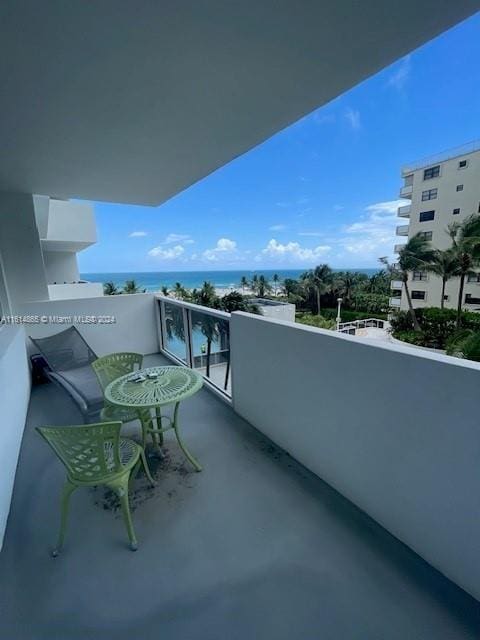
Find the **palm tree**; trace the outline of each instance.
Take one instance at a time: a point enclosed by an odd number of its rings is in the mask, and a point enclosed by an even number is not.
[[[272,278],[274,285],[273,284],[274,291],[274,295],[277,296],[277,292],[279,280],[279,277],[277,273],[275,273]]]
[[[301,275],[301,279],[307,291],[313,291],[315,295],[316,299],[317,315],[321,315],[321,295],[327,291],[332,284],[333,280],[333,272],[327,264],[322,264],[307,272]]]
[[[451,249],[455,256],[457,263],[456,275],[460,277],[460,282],[457,307],[457,316],[456,325],[459,330],[461,322],[463,291],[466,277],[475,273],[474,268],[480,264],[480,216],[474,214],[468,217],[461,223],[453,223],[447,227],[447,231],[452,240],[452,245]]]
[[[338,296],[342,298],[347,306],[350,305],[355,291],[359,289],[359,285],[364,284],[368,281],[367,275],[356,272],[346,271],[335,274],[334,285],[335,291]]]
[[[193,297],[193,301],[197,304],[203,306],[216,308],[218,305],[218,297],[215,288],[213,284],[205,280],[200,290],[195,290],[195,294]]]
[[[242,276],[241,280],[240,281],[240,285],[242,289],[242,292],[245,292],[245,289],[249,286],[249,282],[246,276]]]
[[[258,290],[258,297],[263,298],[267,293],[271,292],[272,288],[270,284],[263,274],[258,277],[257,292]]]
[[[426,270],[438,275],[442,280],[441,300],[440,307],[442,310],[444,307],[446,282],[457,275],[458,266],[457,257],[451,248],[446,250],[435,250],[434,255],[434,259],[432,263],[428,265]]]
[[[146,291],[145,289],[141,289],[137,284],[135,280],[131,279],[133,280],[127,280],[123,288],[123,293],[126,294],[130,294],[145,293]]]
[[[168,287],[164,285],[164,286],[161,287],[161,291],[164,296],[168,297],[169,293],[169,291]]]
[[[174,286],[173,291],[175,298],[179,299],[183,299],[188,296],[187,295],[187,291],[186,290],[180,282],[176,282]]]
[[[257,294],[258,292],[258,275],[256,274],[254,274],[252,278],[251,284],[251,288],[254,294]]]
[[[430,243],[426,240],[420,231],[408,240],[399,252],[397,267],[391,266],[386,258],[380,258],[380,262],[385,265],[393,277],[398,277],[403,283],[405,290],[409,311],[415,331],[421,331],[412,303],[408,282],[409,273],[418,270],[425,270],[434,261],[435,251],[430,247]]]
[[[216,341],[216,339],[219,335],[218,319],[210,314],[193,312],[192,317],[207,341],[206,360],[206,376],[210,377],[210,364],[212,343]]]
[[[109,281],[105,283],[104,283],[103,287],[104,291],[104,295],[118,295],[119,293],[118,287],[117,287],[113,281]]]

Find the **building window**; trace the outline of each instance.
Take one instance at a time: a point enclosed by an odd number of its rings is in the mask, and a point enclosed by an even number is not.
[[[457,208],[453,209],[453,215],[457,215],[460,214],[460,208]]]
[[[420,212],[419,219],[420,222],[430,221],[434,220],[435,214],[435,210],[430,210],[432,211],[428,211]]]
[[[456,191],[458,192],[463,191],[464,185],[462,184],[456,186]]]
[[[437,166],[431,167],[429,168],[424,170],[423,177],[424,180],[432,179],[440,176],[440,165],[435,165]]]
[[[413,271],[412,281],[425,281],[429,278],[427,272],[423,271]]]
[[[431,241],[433,236],[433,232],[431,231],[426,231],[424,232],[419,232],[419,236],[424,240],[427,241]]]
[[[472,294],[466,294],[465,297],[465,304],[475,304],[480,305],[480,298],[472,296]]]
[[[480,283],[480,273],[476,273],[478,274],[474,274],[468,275],[467,281],[470,283]]]
[[[426,296],[426,292],[424,291],[413,290],[411,293],[411,296],[412,300],[425,300]]]
[[[438,190],[437,188],[433,188],[435,189],[431,189],[422,191],[422,201],[426,201],[430,200],[435,199],[437,198]]]
[[[458,164],[458,169],[463,169],[467,167],[468,165],[468,160],[460,160]]]

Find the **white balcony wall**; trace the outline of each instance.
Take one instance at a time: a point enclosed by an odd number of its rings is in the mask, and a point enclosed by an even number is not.
[[[401,305],[401,297],[391,297],[389,300],[389,305],[392,307],[399,308]]]
[[[480,520],[478,516],[480,431],[478,427],[478,390],[480,386],[480,364],[424,352],[407,346],[365,344],[350,336],[234,312],[231,319],[232,378],[234,408],[244,418],[358,506],[443,573],[478,599],[480,595]]]
[[[59,284],[76,282],[80,279],[76,254],[77,253],[65,251],[44,251],[43,255],[47,279],[47,283],[51,284],[55,283]]]
[[[31,195],[5,192],[0,192],[0,254],[2,265],[5,288],[11,312],[16,312],[17,306],[27,300],[48,300],[48,293],[43,258],[35,216],[33,199]]]
[[[24,329],[19,326],[2,326],[0,330],[0,405],[2,410],[0,436],[0,550],[2,545],[9,511],[17,463],[25,422],[28,407],[30,391],[30,376],[27,361]]]
[[[56,284],[48,285],[49,296],[50,300],[65,300],[75,298],[89,298],[103,296],[103,286],[101,283],[85,282],[73,284]]]
[[[41,236],[43,250],[51,251],[79,251],[95,243],[97,239],[96,228],[93,206],[88,203],[83,203],[50,199],[49,206],[47,232],[46,236]]]
[[[24,303],[17,313],[28,315],[71,317],[76,316],[115,316],[115,324],[106,324],[75,323],[75,325],[98,356],[117,351],[130,351],[146,354],[159,352],[159,346],[153,294],[133,294],[132,295],[104,296],[81,299],[53,300],[40,303]],[[27,336],[42,337],[61,331],[71,325],[60,324],[50,321],[45,324],[32,324],[26,327]]]

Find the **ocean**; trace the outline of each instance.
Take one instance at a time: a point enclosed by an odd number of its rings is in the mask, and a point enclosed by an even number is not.
[[[238,286],[243,275],[249,279],[255,274],[264,275],[270,282],[276,272],[281,280],[288,278],[297,278],[307,269],[278,269],[276,270],[239,270],[217,271],[185,271],[153,272],[142,272],[82,273],[81,278],[88,281],[104,283],[111,280],[117,287],[122,287],[126,280],[135,280],[137,284],[148,292],[158,291],[163,286],[172,287],[179,281],[186,289],[200,288],[206,280],[211,283],[218,289],[228,289]],[[368,269],[348,269],[354,271],[372,275],[378,272],[378,267]],[[341,271],[339,268],[333,271]]]

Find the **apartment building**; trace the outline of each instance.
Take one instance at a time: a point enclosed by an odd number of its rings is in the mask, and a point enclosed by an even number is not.
[[[447,249],[452,243],[447,231],[448,225],[455,221],[461,222],[471,214],[480,213],[480,140],[416,162],[402,169],[403,185],[400,190],[400,197],[410,200],[410,203],[399,207],[398,215],[404,222],[396,228],[396,235],[400,238],[410,238],[420,232],[437,249]],[[441,306],[441,278],[421,270],[410,273],[409,282],[413,305],[416,307]],[[466,310],[480,310],[480,274],[468,278],[465,287],[462,304]],[[390,302],[392,307],[404,310],[408,308],[405,292],[401,281],[392,281],[392,296]],[[456,308],[458,295],[459,283],[458,277],[447,282],[445,293],[445,307]],[[404,243],[395,244],[395,253],[399,251]]]

